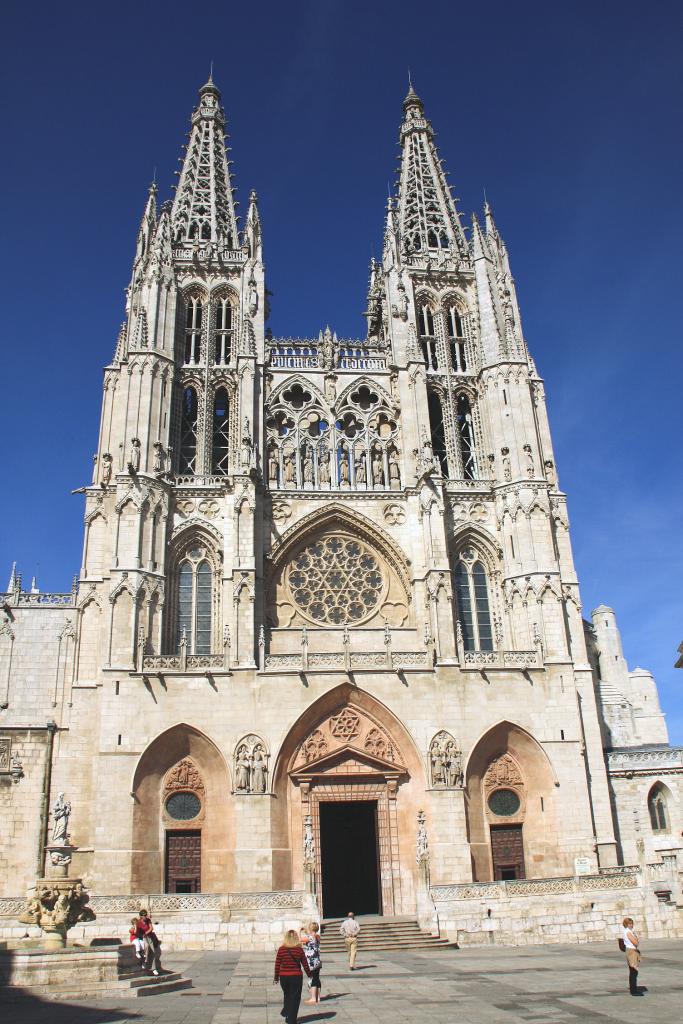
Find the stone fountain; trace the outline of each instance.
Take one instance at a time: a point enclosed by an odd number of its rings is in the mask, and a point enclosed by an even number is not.
[[[68,829],[69,819],[71,815],[71,805],[61,792],[53,808],[53,831],[50,843],[46,848],[51,868],[49,877],[37,879],[33,895],[29,896],[26,908],[18,919],[22,923],[40,927],[45,937],[44,947],[48,950],[58,950],[66,947],[67,932],[77,924],[95,919],[95,912],[88,905],[89,897],[81,878],[68,878],[72,856],[77,847],[71,844]]]

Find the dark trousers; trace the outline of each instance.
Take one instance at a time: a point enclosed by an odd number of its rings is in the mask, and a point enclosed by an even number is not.
[[[638,969],[629,965],[629,990],[631,994],[636,994],[638,990],[637,982],[638,974]]]
[[[298,976],[280,976],[280,983],[284,996],[283,1014],[285,1018],[286,1024],[297,1024],[297,1020],[302,990],[303,978],[300,973]]]

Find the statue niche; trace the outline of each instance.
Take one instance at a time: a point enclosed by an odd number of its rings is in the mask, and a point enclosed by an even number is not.
[[[432,787],[437,788],[451,789],[461,787],[463,782],[462,755],[454,739],[450,733],[442,730],[434,736],[430,744],[429,753],[431,783]]]
[[[262,739],[254,734],[250,734],[239,741],[235,748],[234,759],[234,792],[238,794],[261,795],[266,794],[268,787],[268,760],[269,756],[266,745]]]

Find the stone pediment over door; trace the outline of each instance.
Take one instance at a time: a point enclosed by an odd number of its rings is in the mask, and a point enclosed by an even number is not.
[[[407,774],[403,765],[374,756],[367,752],[348,745],[322,757],[312,761],[290,772],[292,779],[299,782],[310,782],[322,776],[328,778],[337,776],[347,779],[351,776],[380,780],[398,779]]]
[[[292,778],[297,779],[322,775],[369,775],[398,778],[407,774],[400,751],[386,730],[366,712],[350,703],[344,703],[323,719],[313,723],[309,732],[294,754],[290,763],[289,773]]]

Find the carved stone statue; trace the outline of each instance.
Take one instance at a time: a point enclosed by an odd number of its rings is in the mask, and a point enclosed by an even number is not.
[[[430,751],[432,782],[432,786],[442,786],[446,784],[446,769],[444,753],[437,741],[434,741]]]
[[[311,815],[306,815],[304,819],[304,831],[303,844],[304,864],[313,864],[315,861],[315,848],[312,821]]]
[[[384,477],[384,473],[383,462],[381,454],[379,451],[374,451],[372,458],[372,471],[373,483],[379,486],[383,486],[385,482]]]
[[[248,293],[249,313],[252,318],[256,315],[258,308],[258,294],[255,281],[253,277],[251,277],[249,282]]]
[[[329,452],[327,446],[323,444],[319,449],[318,462],[318,471],[319,483],[327,485],[330,481]]]
[[[111,454],[107,452],[105,452],[102,457],[101,485],[105,487],[110,483],[112,475],[113,461]]]
[[[552,460],[548,459],[544,463],[546,479],[551,486],[555,486],[557,481],[554,464]]]
[[[269,486],[276,489],[278,481],[278,470],[277,453],[275,448],[271,447],[268,452],[268,476]]]
[[[141,441],[137,438],[133,438],[131,442],[131,448],[128,466],[129,472],[133,473],[137,473],[140,467],[141,451]]]
[[[251,766],[252,771],[251,786],[251,791],[255,793],[265,793],[267,786],[267,767],[266,762],[263,756],[263,749],[260,744],[255,746]]]
[[[240,463],[243,470],[247,470],[251,467],[252,449],[252,439],[250,431],[249,420],[245,415],[242,434]]]
[[[154,451],[153,462],[153,470],[155,473],[159,473],[163,472],[164,453],[162,443],[159,441],[155,441],[153,447]]]
[[[284,456],[284,479],[286,487],[295,484],[295,458],[293,453],[289,453]]]
[[[320,368],[327,370],[333,369],[334,363],[334,346],[331,332],[328,326],[324,333],[319,334],[318,349],[318,364]]]
[[[313,484],[313,461],[310,448],[307,445],[304,450],[303,463],[303,478],[304,484]]]
[[[356,462],[356,483],[365,485],[367,481],[366,456],[365,452],[361,452]]]
[[[248,793],[250,790],[250,769],[251,767],[246,746],[241,746],[237,752],[236,757],[236,769],[235,788],[236,792]]]
[[[340,481],[343,486],[349,486],[349,460],[345,449],[342,449],[340,457],[339,469],[340,471]]]
[[[416,840],[416,861],[419,866],[429,857],[428,838],[426,828],[424,811],[420,810],[418,813],[418,824]]]
[[[53,825],[52,840],[53,844],[67,845],[68,840],[68,826],[71,813],[71,803],[64,800],[64,793],[59,793],[57,800],[53,807]]]
[[[525,444],[523,448],[526,458],[527,477],[532,478],[535,476],[535,466],[530,444]]]
[[[391,489],[400,489],[400,468],[398,460],[398,456],[395,448],[392,448],[389,454],[389,471],[390,485]]]
[[[445,754],[447,778],[447,784],[450,788],[458,786],[462,783],[462,765],[461,754],[454,741],[449,741],[446,746],[445,750]]]

